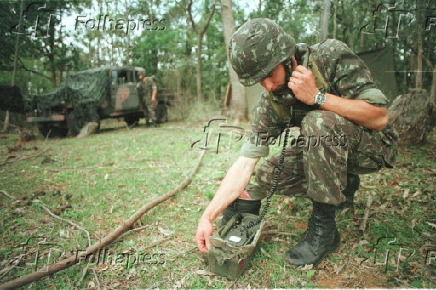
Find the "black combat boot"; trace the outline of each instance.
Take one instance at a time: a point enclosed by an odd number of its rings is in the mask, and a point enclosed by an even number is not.
[[[360,181],[359,175],[350,173],[348,173],[347,176],[347,185],[345,189],[341,192],[345,195],[346,199],[347,200],[336,207],[337,210],[342,210],[346,208],[353,208],[354,206],[354,196],[355,192],[359,189]]]
[[[301,266],[313,264],[314,266],[318,265],[327,254],[334,252],[339,248],[340,242],[340,236],[335,224],[335,213],[336,211],[335,206],[323,203],[313,202],[313,211],[308,223],[308,227],[303,237],[295,247],[286,253],[286,260],[292,265],[297,266]]]
[[[220,226],[223,226],[227,224],[227,223],[235,214],[240,213],[249,213],[257,215],[259,215],[259,213],[261,205],[261,200],[252,200],[240,199],[238,198],[232,203],[224,210],[220,224]]]

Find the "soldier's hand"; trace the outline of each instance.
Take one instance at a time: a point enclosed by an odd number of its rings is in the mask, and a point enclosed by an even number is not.
[[[210,236],[213,234],[214,230],[212,223],[208,220],[203,218],[201,218],[198,225],[197,232],[195,238],[199,251],[203,253],[208,253],[208,250],[210,246]]]
[[[293,65],[293,71],[288,83],[288,87],[292,90],[296,98],[302,102],[308,105],[313,105],[315,102],[315,96],[320,90],[316,87],[315,78],[313,74],[310,70],[303,66],[297,64],[295,58],[292,59]]]
[[[157,99],[156,98],[152,98],[151,101],[152,103],[156,103],[157,101]]]

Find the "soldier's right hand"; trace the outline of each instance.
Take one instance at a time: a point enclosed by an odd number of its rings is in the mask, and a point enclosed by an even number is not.
[[[195,238],[199,251],[203,253],[208,253],[208,250],[210,246],[210,237],[213,233],[214,232],[214,228],[211,222],[205,218],[201,218],[198,225],[197,232]]]

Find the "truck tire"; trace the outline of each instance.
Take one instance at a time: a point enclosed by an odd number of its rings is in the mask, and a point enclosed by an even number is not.
[[[133,126],[139,123],[140,117],[136,115],[128,115],[124,117],[124,121],[126,122],[129,127],[132,126]]]
[[[67,124],[68,128],[73,135],[78,135],[83,127],[88,123],[91,122],[97,122],[98,126],[97,131],[99,130],[100,126],[100,118],[98,114],[95,110],[90,109],[84,113],[83,112],[79,110],[75,110],[70,113],[67,118]]]
[[[37,126],[40,132],[43,136],[45,138],[51,138],[62,137],[66,137],[68,132],[68,128],[55,126],[50,123],[39,123]]]

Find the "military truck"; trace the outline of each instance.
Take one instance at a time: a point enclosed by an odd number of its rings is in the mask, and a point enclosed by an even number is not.
[[[62,137],[68,134],[77,135],[83,126],[90,122],[100,123],[100,120],[107,118],[123,118],[129,126],[139,122],[140,118],[144,117],[143,105],[138,95],[136,85],[139,80],[138,74],[143,68],[130,66],[116,67],[111,66],[87,70],[67,76],[65,82],[54,91],[48,94],[33,96],[27,104],[30,112],[26,118],[27,122],[35,123],[43,135],[53,137],[57,136]],[[167,107],[175,97],[165,89],[158,89],[158,100],[157,113],[158,122],[167,122]]]

